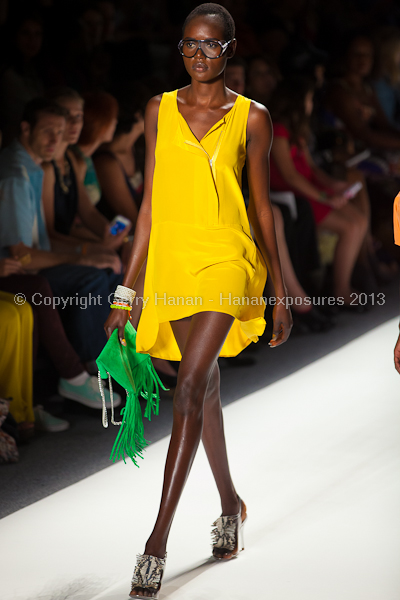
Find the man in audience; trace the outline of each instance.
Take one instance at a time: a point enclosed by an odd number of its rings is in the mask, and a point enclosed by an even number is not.
[[[119,257],[111,255],[89,256],[73,253],[57,253],[52,251],[43,218],[42,197],[43,172],[41,163],[52,159],[57,145],[61,141],[66,121],[65,110],[52,101],[40,98],[27,103],[21,126],[20,136],[0,154],[0,257],[10,257],[22,260],[25,270],[32,272],[40,271],[49,281],[54,296],[60,299],[61,317],[69,339],[82,360],[92,365],[106,341],[103,325],[109,312],[108,298],[122,278]]]

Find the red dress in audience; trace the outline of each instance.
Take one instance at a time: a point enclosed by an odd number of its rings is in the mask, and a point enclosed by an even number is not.
[[[320,184],[314,180],[313,172],[308,162],[304,151],[293,143],[290,147],[290,153],[296,170],[316,187],[322,189]],[[272,191],[291,191],[295,194],[300,195],[299,191],[289,185],[283,177],[271,154],[270,159],[270,186]],[[316,224],[320,223],[332,209],[332,207],[310,198],[306,198],[311,204]],[[273,123],[274,138],[283,137],[289,140],[290,136],[288,129],[282,123]],[[331,190],[324,189],[328,194]]]

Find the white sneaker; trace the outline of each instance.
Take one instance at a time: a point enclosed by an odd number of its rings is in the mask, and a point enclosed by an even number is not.
[[[59,432],[67,430],[70,427],[69,422],[58,418],[45,411],[41,405],[36,405],[33,410],[35,419],[35,428],[41,431],[52,432]]]
[[[98,409],[102,409],[102,402],[97,377],[92,376],[87,378],[84,384],[80,386],[71,385],[66,379],[61,378],[59,382],[58,389],[59,395],[82,404],[91,408]],[[105,401],[107,409],[111,407],[110,393],[108,389],[104,388]],[[114,407],[121,405],[121,396],[115,392],[113,394],[113,399]]]

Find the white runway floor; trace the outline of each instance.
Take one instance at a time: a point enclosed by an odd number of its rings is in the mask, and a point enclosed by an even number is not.
[[[169,541],[167,567],[159,600],[238,600],[254,598],[273,600],[400,600],[400,376],[394,371],[392,353],[397,334],[396,318],[283,380],[229,405],[224,411],[229,454],[235,485],[248,506],[249,519],[245,532],[246,549],[237,560],[222,564],[210,561],[210,525],[220,513],[220,502],[201,446],[175,518]],[[128,597],[136,553],[142,552],[158,508],[168,438],[150,446],[139,469],[121,462],[0,521],[0,600],[121,600]]]

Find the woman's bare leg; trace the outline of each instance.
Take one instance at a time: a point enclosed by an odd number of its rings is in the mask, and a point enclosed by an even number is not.
[[[232,324],[234,318],[224,313],[202,312],[192,316],[182,356],[174,398],[174,420],[164,475],[164,482],[161,503],[155,526],[145,548],[145,553],[164,558],[168,535],[179,500],[197,450],[203,432],[204,404],[207,388],[221,348]],[[179,321],[171,322],[172,330],[179,330]],[[143,594],[151,597],[151,593],[147,592]]]
[[[220,373],[218,362],[215,361],[206,392],[204,404],[204,415],[202,439],[221,499],[222,515],[233,515],[238,513],[239,507],[239,500],[231,478],[228,461],[224,433],[222,409],[220,395]],[[174,333],[182,354],[189,331],[191,318],[174,322]]]
[[[365,217],[368,223],[367,231],[359,252],[358,261],[366,266],[369,266],[368,258],[371,253],[372,243],[372,238],[370,230],[370,201],[365,179],[363,174],[355,169],[350,169],[347,173],[347,180],[351,185],[357,182],[361,182],[363,185],[362,189],[358,192],[354,198],[350,200],[350,204],[356,207]]]
[[[272,204],[272,208],[274,216],[275,230],[279,254],[284,281],[288,291],[288,295],[293,298],[301,298],[304,300],[301,304],[294,307],[297,312],[304,312],[310,310],[311,307],[304,302],[307,296],[298,279],[294,270],[287,245],[284,228],[284,223],[281,211],[276,205]]]
[[[366,217],[354,206],[348,204],[338,210],[331,211],[323,220],[319,225],[320,228],[337,233],[339,237],[335,250],[334,265],[334,281],[335,293],[337,297],[343,297],[346,304],[350,303],[352,299],[351,276],[368,228],[368,222]]]

